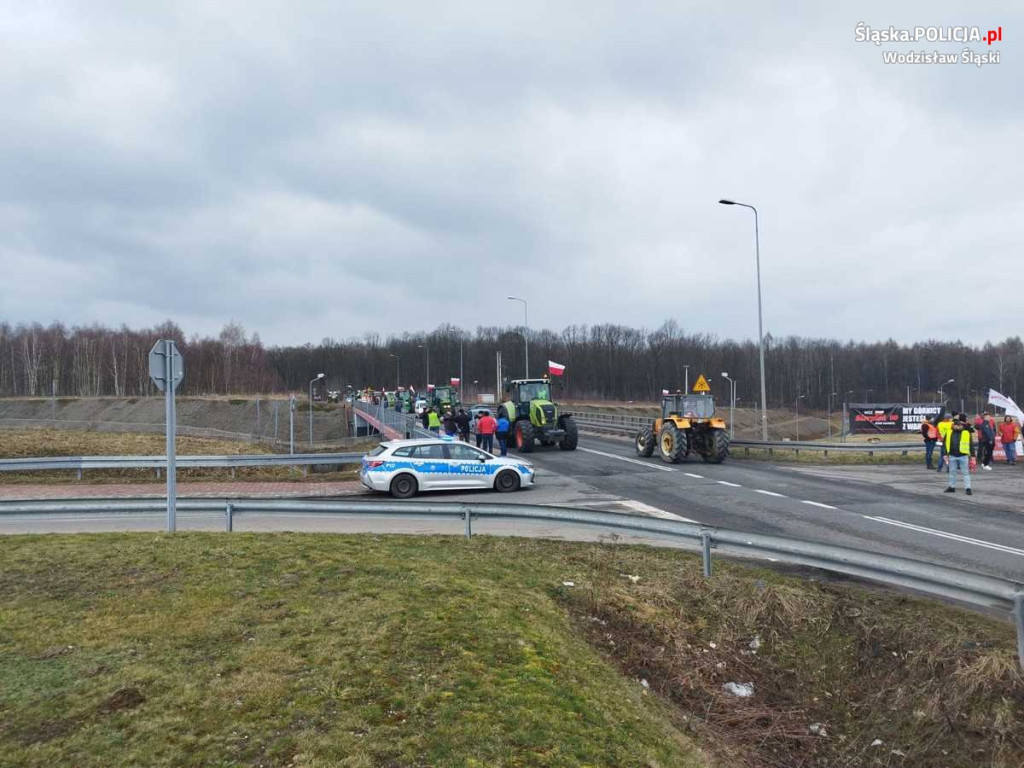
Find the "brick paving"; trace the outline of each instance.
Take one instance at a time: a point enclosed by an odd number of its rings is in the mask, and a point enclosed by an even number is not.
[[[327,482],[194,482],[178,484],[178,496],[182,498],[243,498],[326,497],[357,494],[365,490],[359,481]],[[165,497],[166,483],[149,483],[144,484],[24,484],[0,485],[0,500],[58,499],[71,498],[136,498]]]

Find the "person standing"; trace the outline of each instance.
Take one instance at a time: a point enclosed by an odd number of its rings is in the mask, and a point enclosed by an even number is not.
[[[477,431],[481,441],[480,447],[489,453],[493,452],[493,437],[497,427],[497,421],[491,416],[489,411],[483,411],[477,425]]]
[[[429,429],[429,414],[426,408],[421,412],[420,417],[419,417],[422,423],[423,429]]]
[[[951,423],[951,427],[945,438],[945,446],[949,464],[949,483],[945,493],[955,493],[956,477],[958,470],[963,474],[963,481],[966,495],[972,495],[970,476],[970,458],[974,456],[975,448],[973,438],[973,429],[967,422],[966,414],[961,414]]]
[[[921,430],[924,441],[926,456],[926,469],[933,469],[933,455],[936,443],[939,436],[937,426],[930,420],[926,418],[922,421]]]
[[[995,434],[995,426],[990,414],[987,411],[982,414],[980,424],[978,428],[978,461],[986,471],[991,471],[991,464],[994,452]]]
[[[480,420],[483,415],[483,411],[477,411],[472,422],[472,429],[475,436],[475,441],[476,447],[481,448],[482,435],[479,429]]]
[[[441,425],[441,421],[434,407],[430,407],[427,412],[427,429],[435,435],[439,435]]]
[[[1014,465],[1016,458],[1016,442],[1021,432],[1011,416],[1006,415],[1003,422],[999,427],[999,432],[1002,445],[1005,452],[1007,464]]]
[[[445,434],[450,437],[454,436],[456,433],[456,428],[453,415],[449,409],[446,409],[442,418],[442,422]]]
[[[499,416],[496,422],[496,430],[495,434],[500,448],[500,456],[507,456],[507,450],[508,436],[510,424],[503,409],[499,412]]]
[[[941,472],[946,464],[947,447],[946,446],[946,439],[951,429],[953,417],[952,413],[946,414],[944,413],[941,419],[936,426],[938,431],[940,452],[937,471]]]
[[[469,438],[470,428],[469,419],[464,409],[460,408],[457,415],[454,418],[456,426],[458,430],[460,441],[469,443]]]

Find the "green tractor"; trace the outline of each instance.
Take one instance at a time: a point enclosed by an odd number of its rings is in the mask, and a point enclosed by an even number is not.
[[[462,404],[459,394],[458,388],[454,386],[446,385],[433,388],[435,389],[427,397],[428,407],[436,408],[439,415],[449,408],[454,414]]]
[[[398,413],[412,414],[414,410],[414,399],[411,393],[402,389],[396,396],[395,409]]]
[[[546,447],[557,443],[561,450],[575,450],[578,443],[578,428],[571,414],[562,412],[550,400],[550,382],[546,379],[506,380],[506,395],[508,399],[498,408],[499,416],[503,415],[510,421],[510,439],[521,453],[533,452],[535,440]]]

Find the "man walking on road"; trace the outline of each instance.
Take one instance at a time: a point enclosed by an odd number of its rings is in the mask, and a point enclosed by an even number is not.
[[[496,424],[496,437],[499,443],[501,456],[507,456],[508,431],[509,433],[510,423],[503,409],[499,414]]]
[[[469,443],[470,426],[469,419],[465,411],[466,410],[460,408],[457,415],[455,417],[455,423],[458,430],[460,441]]]
[[[940,452],[937,471],[941,472],[946,464],[947,444],[947,437],[951,429],[953,417],[952,413],[944,414],[942,418],[936,426],[938,431]]]
[[[991,471],[991,464],[994,451],[995,435],[995,426],[991,416],[987,411],[982,414],[981,421],[978,431],[978,461],[985,470]]]
[[[929,419],[925,418],[922,422],[921,429],[926,452],[926,469],[933,469],[933,455],[936,443],[939,436],[937,427]]]
[[[483,412],[477,424],[477,432],[481,441],[480,447],[489,453],[493,451],[493,436],[497,427],[497,422],[490,414],[488,410]]]
[[[960,414],[953,422],[945,438],[945,447],[949,463],[949,484],[945,493],[955,493],[956,477],[958,469],[963,475],[963,481],[966,495],[972,495],[970,476],[970,459],[974,454],[974,443],[972,437],[973,430],[967,423],[966,414]]]

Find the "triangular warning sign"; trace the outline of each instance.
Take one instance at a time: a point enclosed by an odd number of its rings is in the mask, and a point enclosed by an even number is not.
[[[693,387],[692,391],[696,393],[701,393],[710,392],[711,389],[706,379],[703,375],[700,375]]]

